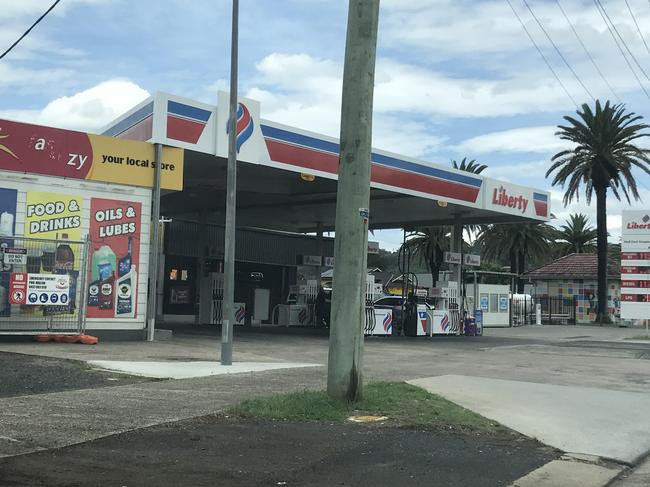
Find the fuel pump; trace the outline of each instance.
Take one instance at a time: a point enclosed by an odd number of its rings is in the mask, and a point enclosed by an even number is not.
[[[398,334],[404,334],[411,335],[416,334],[418,317],[417,300],[415,291],[418,286],[418,280],[417,275],[410,270],[412,254],[412,249],[403,243],[398,252],[398,268],[402,277],[402,294],[400,323],[398,323]]]

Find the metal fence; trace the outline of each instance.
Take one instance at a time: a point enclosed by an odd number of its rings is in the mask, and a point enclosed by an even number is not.
[[[87,293],[87,268],[88,242],[63,239],[44,239],[16,236],[0,236],[0,334],[26,335],[33,334],[82,334],[85,329],[85,305]],[[107,284],[112,285],[108,276]]]
[[[510,302],[510,326],[521,326],[535,324],[535,306],[538,301],[534,298],[528,295],[511,295]]]
[[[541,312],[542,324],[551,324],[576,325],[576,300],[574,296],[542,296],[537,298],[538,302],[541,306]]]

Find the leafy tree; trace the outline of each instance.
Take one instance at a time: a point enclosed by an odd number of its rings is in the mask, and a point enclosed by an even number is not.
[[[397,272],[398,268],[398,253],[396,250],[395,252],[389,251],[383,249],[379,249],[379,254],[368,254],[367,261],[368,268],[379,267],[383,272],[392,273]]]
[[[532,260],[539,260],[549,255],[550,247],[555,229],[546,224],[526,223],[528,224],[498,224],[481,226],[477,239],[483,247],[483,255],[485,259],[495,261],[506,261],[510,263],[510,272],[520,275],[526,271],[526,262]],[[524,284],[523,279],[518,279],[517,292],[523,294]]]
[[[453,168],[468,172],[475,174],[479,174],[488,167],[486,166],[488,165],[480,164],[474,159],[467,161],[467,158],[465,157],[459,163],[455,160],[451,161]]]
[[[589,204],[594,193],[596,197],[598,273],[598,322],[609,322],[607,306],[607,244],[606,201],[608,188],[617,199],[621,200],[621,192],[630,204],[630,195],[636,200],[640,199],[632,168],[637,167],[650,175],[650,161],[648,151],[636,146],[636,140],[649,135],[641,131],[650,127],[641,121],[643,117],[627,111],[622,104],[610,105],[609,100],[603,106],[597,99],[594,111],[586,103],[576,112],[579,117],[564,116],[567,125],[559,125],[556,134],[561,139],[574,144],[572,148],[559,152],[552,157],[552,164],[546,174],[547,177],[554,173],[552,184],[566,188],[564,199],[565,206],[578,197],[583,185],[587,203]]]
[[[418,230],[407,236],[404,247],[410,251],[412,256],[417,257],[426,264],[428,269],[431,274],[434,286],[438,278],[444,257],[444,252],[449,249],[449,231],[448,227],[426,227]]]
[[[564,225],[563,224],[555,236],[557,241],[557,248],[561,256],[573,253],[593,253],[596,249],[596,245],[597,231],[589,224],[589,220],[585,214],[578,213],[576,214],[571,214],[569,218]]]

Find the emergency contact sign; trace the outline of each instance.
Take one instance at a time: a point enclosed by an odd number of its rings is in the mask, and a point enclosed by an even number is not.
[[[70,283],[70,276],[66,274],[50,274],[12,273],[10,281],[10,304],[34,305],[63,306],[67,305],[69,301]]]

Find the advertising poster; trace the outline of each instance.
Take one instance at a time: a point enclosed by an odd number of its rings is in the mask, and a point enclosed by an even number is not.
[[[24,236],[49,240],[51,241],[26,241],[27,253],[26,271],[30,274],[48,274],[69,275],[68,299],[56,301],[25,303],[33,305],[44,305],[33,311],[44,315],[65,314],[73,314],[76,309],[76,285],[81,264],[80,245],[70,241],[78,241],[82,240],[81,229],[81,222],[83,206],[83,197],[59,193],[27,192],[26,198]]]
[[[29,237],[62,240],[81,240],[81,222],[83,201],[82,197],[55,193],[27,192],[24,236]]]
[[[141,203],[95,198],[91,198],[89,234],[91,242],[89,269],[89,283],[87,301],[87,318],[135,318],[137,311],[137,289],[139,266],[139,255],[141,232],[141,211],[142,207]]]
[[[13,247],[13,240],[9,237],[13,237],[15,233],[15,219],[17,203],[17,191],[13,189],[0,188],[0,248]],[[0,259],[0,317],[5,317],[10,316],[10,311],[8,291],[10,282],[10,278],[11,264],[5,264],[4,259]]]

